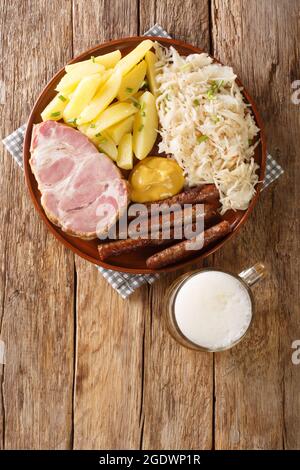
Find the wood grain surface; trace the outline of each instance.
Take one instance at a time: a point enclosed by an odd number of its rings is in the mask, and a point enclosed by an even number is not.
[[[74,349],[74,262],[73,255],[62,247],[47,231],[35,212],[24,184],[24,177],[18,166],[1,148],[1,225],[2,229],[1,244],[1,335],[6,345],[6,362],[1,379],[1,446],[7,448],[64,448],[72,446],[72,400]],[[30,10],[25,2],[1,2],[1,78],[4,89],[4,102],[0,105],[1,119],[1,136],[5,136],[14,129],[25,122],[38,93],[51,77],[72,55],[72,32],[69,28],[71,5],[63,1],[58,16],[56,3],[45,1],[30,2]]]
[[[259,260],[268,266],[269,277],[255,288],[256,312],[253,325],[245,340],[231,351],[214,355],[194,352],[181,347],[168,335],[163,319],[165,292],[170,283],[179,273],[165,276],[152,286],[144,286],[125,301],[111,288],[94,267],[66,250],[48,233],[36,214],[28,196],[21,171],[1,146],[1,264],[0,293],[1,297],[0,336],[6,344],[6,363],[0,370],[0,448],[13,449],[291,449],[300,448],[300,366],[291,364],[292,340],[300,339],[299,238],[299,187],[300,107],[291,102],[291,83],[300,78],[299,43],[296,39],[300,37],[299,4],[296,0],[245,1],[239,0],[164,0],[48,0],[0,0],[1,67],[0,114],[2,138],[25,121],[39,92],[55,72],[73,56],[96,44],[118,37],[140,34],[157,22],[175,38],[184,40],[209,51],[223,62],[232,66],[256,101],[265,123],[269,150],[286,170],[284,176],[262,193],[258,206],[240,234],[221,251],[207,260],[205,264],[237,272]]]

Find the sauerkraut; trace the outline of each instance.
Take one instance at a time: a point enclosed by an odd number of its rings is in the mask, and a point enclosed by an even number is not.
[[[158,93],[156,101],[160,123],[161,142],[159,144],[159,152],[171,155],[184,170],[187,185],[192,186],[200,184],[214,183],[219,189],[222,215],[229,209],[238,210],[246,210],[255,192],[255,186],[258,181],[257,171],[258,167],[253,158],[255,147],[258,143],[256,137],[259,131],[248,105],[244,100],[241,90],[235,81],[236,77],[231,67],[214,63],[211,57],[205,53],[190,55],[182,58],[172,46],[168,50],[156,43]]]

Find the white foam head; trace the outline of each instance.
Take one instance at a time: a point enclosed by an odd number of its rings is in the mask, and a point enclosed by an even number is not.
[[[244,284],[232,275],[222,272],[210,270],[200,272],[193,275],[184,282],[177,293],[174,306],[174,312],[176,321],[179,328],[185,337],[198,345],[210,350],[215,350],[228,348],[242,337],[248,328],[251,321],[252,313],[252,304],[250,295]]]

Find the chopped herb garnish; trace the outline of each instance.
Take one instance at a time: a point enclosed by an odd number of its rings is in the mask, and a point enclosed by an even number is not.
[[[219,122],[220,120],[221,119],[217,116],[212,116],[211,118],[212,120],[215,124]]]
[[[144,127],[143,123],[139,128],[138,130],[139,132],[142,131],[142,130]]]
[[[67,120],[68,123],[76,125],[77,119],[75,118],[73,119],[71,119]]]
[[[51,117],[56,117],[60,116],[61,113],[58,111],[59,112],[55,112],[51,113]]]
[[[171,99],[169,94],[166,94],[166,97],[167,101],[170,101]]]
[[[210,101],[211,100],[215,99],[215,92],[210,89],[209,89],[207,93],[207,97]]]
[[[140,103],[134,98],[132,97],[130,98],[134,106],[139,109],[141,108],[141,107]]]
[[[212,83],[210,87],[207,92],[207,97],[210,101],[211,100],[215,99],[215,95],[219,90],[223,83],[223,80],[221,80],[218,84],[216,81],[212,81]]]
[[[140,89],[143,89],[148,87],[148,82],[146,80],[142,80],[144,81],[141,83]]]
[[[58,95],[58,98],[62,101],[64,102],[68,99],[66,98],[62,95]]]
[[[95,137],[100,137],[101,135],[101,133],[97,133],[96,132]]]
[[[94,128],[97,126],[93,123],[91,123],[90,126],[90,128]]]
[[[95,62],[95,57],[93,56],[91,56],[91,59],[94,64]]]
[[[194,99],[193,101],[193,105],[195,106],[199,106],[200,105],[200,101],[198,99]]]
[[[199,144],[206,141],[207,139],[208,141],[208,136],[206,135],[202,135],[197,137],[197,141]]]
[[[146,115],[145,111],[142,111],[141,114],[142,117],[145,117]]]
[[[133,88],[127,87],[126,90],[127,93],[132,93],[133,92]]]

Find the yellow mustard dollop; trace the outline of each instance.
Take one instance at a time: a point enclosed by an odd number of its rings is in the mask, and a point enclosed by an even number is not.
[[[137,164],[130,173],[129,182],[131,185],[131,201],[141,203],[162,200],[178,193],[182,190],[184,183],[183,171],[176,161],[162,157],[153,156],[146,158]]]

